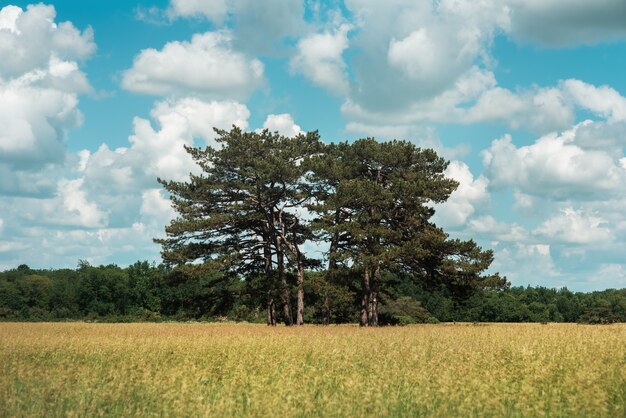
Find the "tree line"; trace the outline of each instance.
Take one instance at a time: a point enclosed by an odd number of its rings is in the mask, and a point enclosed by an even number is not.
[[[349,277],[360,277],[358,323],[363,326],[379,325],[384,273],[403,274],[428,288],[446,288],[457,300],[466,299],[478,291],[506,287],[507,279],[486,272],[493,259],[492,250],[483,251],[475,242],[452,239],[431,221],[435,204],[446,201],[459,184],[444,175],[448,162],[429,149],[421,149],[406,141],[379,142],[372,138],[332,144],[323,143],[316,131],[287,138],[271,131],[245,132],[234,126],[231,131],[217,130],[217,147],[185,148],[203,172],[181,182],[158,179],[171,196],[172,205],[179,215],[166,228],[167,238],[154,240],[162,246],[163,260],[167,266],[208,265],[222,274],[259,282],[263,292],[267,325],[305,323],[305,288],[315,284],[325,290],[324,322],[329,322],[332,293]],[[312,244],[326,249],[323,259],[310,256],[304,249]],[[319,273],[307,284],[307,269]]]
[[[171,268],[142,261],[124,268],[113,265],[94,267],[83,261],[74,269],[38,270],[24,265],[0,273],[0,321],[49,321],[82,320],[109,322],[187,320],[266,322],[263,279],[243,280],[206,267],[201,269],[184,266]],[[441,321],[476,322],[568,322],[601,323],[626,322],[626,289],[584,293],[541,287],[512,287],[496,290],[482,290],[461,302],[444,288],[428,289],[408,275],[385,271],[381,276],[382,287],[379,320],[381,324],[435,323]],[[306,271],[304,290],[305,296],[304,321],[310,323],[355,323],[360,318],[360,276],[344,275],[331,285],[324,280],[322,272]],[[290,299],[295,301],[297,295],[291,294]]]
[[[611,322],[624,319],[624,291],[607,291],[596,301],[593,296],[536,288],[511,288],[507,279],[488,272],[494,252],[480,248],[474,241],[453,239],[432,221],[435,204],[445,202],[459,184],[444,175],[448,162],[429,149],[421,149],[406,141],[379,142],[372,138],[329,144],[323,142],[316,131],[288,138],[271,131],[247,132],[235,127],[229,131],[217,130],[216,147],[185,148],[200,169],[186,181],[158,180],[168,192],[177,216],[165,227],[166,237],[154,240],[162,247],[163,264],[156,266],[141,261],[123,269],[113,265],[96,267],[81,261],[76,269],[33,270],[24,265],[0,274],[0,317],[19,319],[159,319],[229,319],[290,325],[358,322],[361,326],[444,321],[566,321]]]

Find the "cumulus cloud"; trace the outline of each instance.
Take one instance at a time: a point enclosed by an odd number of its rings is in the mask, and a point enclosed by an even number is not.
[[[579,124],[576,131],[576,135],[573,142],[582,148],[589,149],[596,149],[603,150],[607,152],[615,153],[617,156],[621,156],[623,146],[626,145],[626,122],[610,122],[586,120]]]
[[[612,241],[613,237],[612,233],[606,226],[607,222],[602,218],[593,214],[585,213],[568,208],[562,210],[560,214],[554,216],[548,219],[539,226],[535,231],[536,234],[542,235],[550,239],[566,243],[576,244],[607,243]]]
[[[198,168],[184,149],[182,145],[215,145],[216,134],[212,128],[230,129],[233,124],[247,129],[249,112],[245,105],[233,101],[205,102],[192,98],[157,102],[151,112],[152,120],[135,118],[133,131],[127,147],[111,149],[103,143],[94,153],[84,149],[69,161],[77,178],[67,178],[70,173],[56,173],[62,180],[50,181],[51,196],[45,199],[11,197],[0,200],[2,219],[12,223],[11,240],[2,242],[6,249],[0,256],[0,266],[15,266],[13,261],[36,260],[36,266],[48,267],[73,265],[79,257],[94,263],[112,262],[119,263],[135,262],[137,255],[158,259],[158,248],[152,242],[152,237],[163,236],[163,228],[174,216],[168,197],[156,181],[157,177],[182,181],[187,179],[190,172],[197,172]]]
[[[159,224],[166,225],[169,221],[175,217],[175,212],[170,204],[170,200],[163,196],[163,191],[160,189],[149,189],[143,192],[140,213],[142,216],[146,216],[159,222]]]
[[[95,50],[95,44],[93,40],[93,32],[90,27],[81,32],[69,22],[55,23],[56,13],[54,7],[41,4],[27,6],[26,10],[13,6],[6,6],[0,10],[0,54],[3,58],[0,64],[0,77],[5,79],[17,77],[27,72],[41,68],[47,68],[52,57],[62,61],[81,60],[88,58]]]
[[[496,188],[513,187],[526,194],[533,195],[541,195],[559,200],[571,198],[589,199],[610,195],[621,189],[625,180],[625,172],[613,156],[603,151],[595,150],[586,150],[573,143],[576,133],[575,128],[559,135],[551,134],[541,137],[532,145],[517,147],[513,144],[511,136],[506,135],[502,138],[493,141],[490,148],[483,151],[483,161],[491,186]]]
[[[486,215],[471,220],[468,226],[471,231],[480,235],[488,237],[492,240],[521,243],[528,240],[528,233],[524,227],[516,223],[511,224],[496,220],[492,215]]]
[[[221,22],[225,20],[229,12],[229,2],[226,0],[213,0],[209,1],[201,0],[171,0],[168,12],[172,18],[181,17],[204,17],[214,22]]]
[[[355,18],[356,34],[352,42],[359,52],[353,61],[354,82],[348,100],[368,112],[393,112],[410,107],[416,102],[424,102],[449,90],[462,78],[475,71],[476,65],[482,70],[488,69],[491,62],[488,52],[491,41],[498,28],[506,27],[508,20],[505,6],[488,2],[467,2],[463,1],[421,2],[399,1],[383,3],[369,0],[346,0],[346,6]]]
[[[495,249],[495,255],[491,270],[499,272],[516,285],[524,285],[557,287],[572,286],[571,277],[567,277],[559,270],[552,257],[552,249],[550,245],[545,243],[534,243],[530,244],[522,243],[511,243],[503,245],[496,242]]]
[[[465,163],[458,161],[452,161],[444,173],[448,177],[460,182],[458,188],[454,191],[446,202],[435,205],[436,213],[434,219],[436,223],[446,228],[457,228],[465,225],[469,217],[486,207],[490,202],[490,196],[487,189],[488,185],[488,181],[485,177],[481,176],[475,179],[469,168]]]
[[[516,93],[500,87],[495,87],[483,92],[473,105],[466,110],[458,109],[457,114],[464,123],[471,123],[491,121],[499,121],[507,123],[511,128],[516,129],[522,128],[541,133],[563,129],[570,126],[575,119],[573,103],[567,100],[562,91],[557,88],[538,88],[528,91],[524,91]]]
[[[293,72],[302,74],[315,84],[324,88],[335,94],[346,94],[348,91],[347,68],[342,56],[343,52],[348,48],[348,33],[351,29],[351,25],[343,24],[332,32],[314,33],[300,40],[297,45],[298,53],[290,60],[290,68]]]
[[[342,111],[349,123],[389,126],[396,124],[431,122],[475,123],[496,121],[509,124],[514,129],[525,128],[540,133],[564,129],[574,121],[574,106],[586,108],[598,113],[608,112],[611,120],[623,117],[625,109],[618,94],[609,88],[595,88],[578,81],[567,81],[557,86],[541,88],[536,87],[513,91],[498,86],[494,77],[490,83],[476,75],[490,73],[496,65],[491,51],[495,36],[502,35],[524,42],[531,39],[544,45],[564,42],[571,45],[626,37],[625,6],[621,0],[603,0],[598,4],[575,0],[532,1],[512,0],[501,2],[458,0],[431,2],[396,1],[383,3],[370,0],[347,0],[346,6],[352,15],[355,28],[350,44],[356,52],[351,62],[350,85]],[[470,95],[463,87],[472,86]]]
[[[66,147],[64,142],[67,131],[82,125],[82,115],[77,106],[79,94],[90,91],[89,84],[77,61],[87,59],[95,49],[92,30],[88,28],[82,32],[77,29],[69,22],[55,23],[55,7],[40,4],[28,6],[25,10],[15,6],[6,6],[0,10],[0,118],[0,194],[34,196],[52,196],[56,188],[55,174],[66,160]]]
[[[277,132],[281,135],[289,137],[294,137],[304,132],[300,129],[302,128],[294,122],[293,117],[289,114],[270,114],[266,119],[263,125],[263,129],[267,129],[271,132]]]
[[[89,196],[94,198],[100,205],[110,210],[110,225],[127,226],[136,221],[138,212],[149,213],[146,205],[157,202],[153,189],[157,186],[157,177],[168,180],[185,181],[191,172],[198,173],[199,168],[185,150],[184,146],[194,146],[199,142],[204,145],[215,146],[216,134],[212,128],[229,129],[234,125],[246,129],[249,112],[245,105],[235,102],[204,102],[197,99],[187,98],[175,101],[165,101],[155,104],[151,114],[156,123],[156,127],[147,119],[135,118],[133,132],[129,139],[129,146],[111,150],[105,143],[94,153],[84,154],[84,168],[82,173]]]
[[[78,100],[76,94],[66,92],[52,88],[38,88],[18,80],[0,85],[0,150],[0,162],[14,167],[33,164],[58,163],[63,161],[65,157],[64,133],[67,129],[78,127],[82,121],[82,116],[77,107]]]
[[[573,101],[581,107],[589,110],[605,118],[610,122],[622,121],[626,121],[626,99],[615,90],[610,87],[606,86],[597,87],[579,80],[569,79],[562,82],[562,89],[572,97]]]
[[[166,13],[170,19],[185,18],[204,18],[221,27],[227,25],[232,28],[235,45],[243,50],[268,53],[274,52],[276,42],[284,38],[298,35],[304,32],[307,28],[304,18],[304,2],[291,0],[266,0],[262,1],[252,0],[171,0]]]
[[[145,49],[135,58],[132,68],[124,72],[122,84],[125,89],[138,93],[167,96],[199,96],[206,99],[223,100],[231,99],[242,100],[263,83],[264,66],[259,60],[248,57],[232,48],[232,38],[229,32],[209,32],[194,35],[189,43],[175,41],[167,43],[162,50]]]
[[[22,197],[12,199],[12,216],[30,225],[39,225],[49,227],[78,228],[93,229],[106,226],[108,213],[100,209],[96,203],[87,196],[87,192],[84,187],[84,179],[78,179],[71,180],[62,179],[57,182],[55,196],[45,199]]]

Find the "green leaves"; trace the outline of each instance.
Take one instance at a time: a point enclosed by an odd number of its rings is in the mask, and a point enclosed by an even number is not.
[[[314,266],[316,262],[305,257],[301,247],[308,239],[329,242],[329,270],[339,264],[356,271],[365,271],[368,283],[362,287],[371,293],[375,310],[376,292],[381,269],[409,272],[424,284],[443,285],[464,297],[481,288],[507,283],[496,275],[483,277],[493,258],[492,252],[481,250],[473,241],[452,240],[430,220],[434,213],[433,204],[444,202],[459,184],[443,175],[448,163],[431,149],[423,150],[406,141],[379,142],[370,137],[350,143],[323,144],[316,131],[290,138],[269,131],[249,132],[233,127],[230,131],[218,130],[217,148],[185,148],[203,171],[201,175],[191,175],[188,182],[159,181],[170,194],[172,203],[179,216],[166,227],[167,238],[154,241],[162,245],[164,261],[174,265],[211,261],[224,268],[245,275],[264,273],[270,296],[277,281],[282,283],[283,303],[288,305],[285,273],[297,271],[300,309],[305,266]],[[313,219],[301,218],[303,208],[314,214]]]

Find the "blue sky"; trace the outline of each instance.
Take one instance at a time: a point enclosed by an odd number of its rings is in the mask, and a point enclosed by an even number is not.
[[[454,237],[473,238],[496,254],[493,269],[507,276],[514,285],[539,285],[584,290],[626,287],[626,156],[626,3],[622,0],[505,0],[501,1],[329,0],[190,0],[81,2],[60,0],[49,3],[1,2],[0,10],[0,270],[26,263],[33,267],[74,267],[79,260],[124,265],[139,260],[159,260],[158,247],[152,243],[174,214],[155,177],[183,180],[195,168],[183,149],[184,144],[211,145],[215,139],[212,126],[227,128],[234,124],[250,130],[266,127],[288,135],[318,129],[326,142],[370,136],[405,139],[436,150],[451,161],[447,174],[461,183],[447,203],[438,207],[435,221]]]

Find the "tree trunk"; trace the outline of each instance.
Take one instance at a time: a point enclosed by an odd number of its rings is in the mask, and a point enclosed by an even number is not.
[[[275,303],[273,299],[270,295],[268,295],[267,308],[267,325],[270,326],[276,326],[276,325]]]
[[[330,321],[330,299],[328,290],[326,289],[324,292],[324,299],[322,309],[322,324],[325,325],[329,325]]]
[[[277,259],[279,280],[281,288],[281,300],[283,307],[283,312],[285,324],[287,326],[293,325],[293,318],[289,301],[290,297],[289,289],[285,273],[284,260],[284,254],[280,237],[277,236],[275,240],[276,242]]]
[[[369,269],[365,266],[363,274],[362,286],[361,303],[361,309],[360,326],[368,326],[369,324],[368,317],[369,319],[369,304],[370,288],[370,284]]]
[[[377,312],[378,304],[378,296],[380,284],[381,274],[381,269],[379,264],[377,264],[374,271],[372,278],[370,297],[369,322],[369,326],[378,326],[378,310]]]
[[[269,236],[266,235],[264,238],[264,270],[268,287],[267,294],[266,306],[267,312],[267,325],[272,326],[276,325],[274,303],[273,295],[274,287],[274,281],[272,265],[272,256],[270,244],[269,240]]]
[[[303,317],[304,303],[304,293],[303,284],[305,276],[304,264],[302,259],[302,255],[298,250],[297,259],[297,266],[298,270],[297,277],[297,314],[296,325],[303,325],[304,323]]]
[[[327,286],[334,282],[337,268],[337,252],[339,248],[339,231],[332,234],[329,250],[329,255],[327,281],[328,282]],[[322,321],[323,325],[329,325],[330,321],[330,298],[328,288],[324,289],[324,297],[322,309]],[[339,223],[339,212],[337,211],[335,215],[335,224]]]

